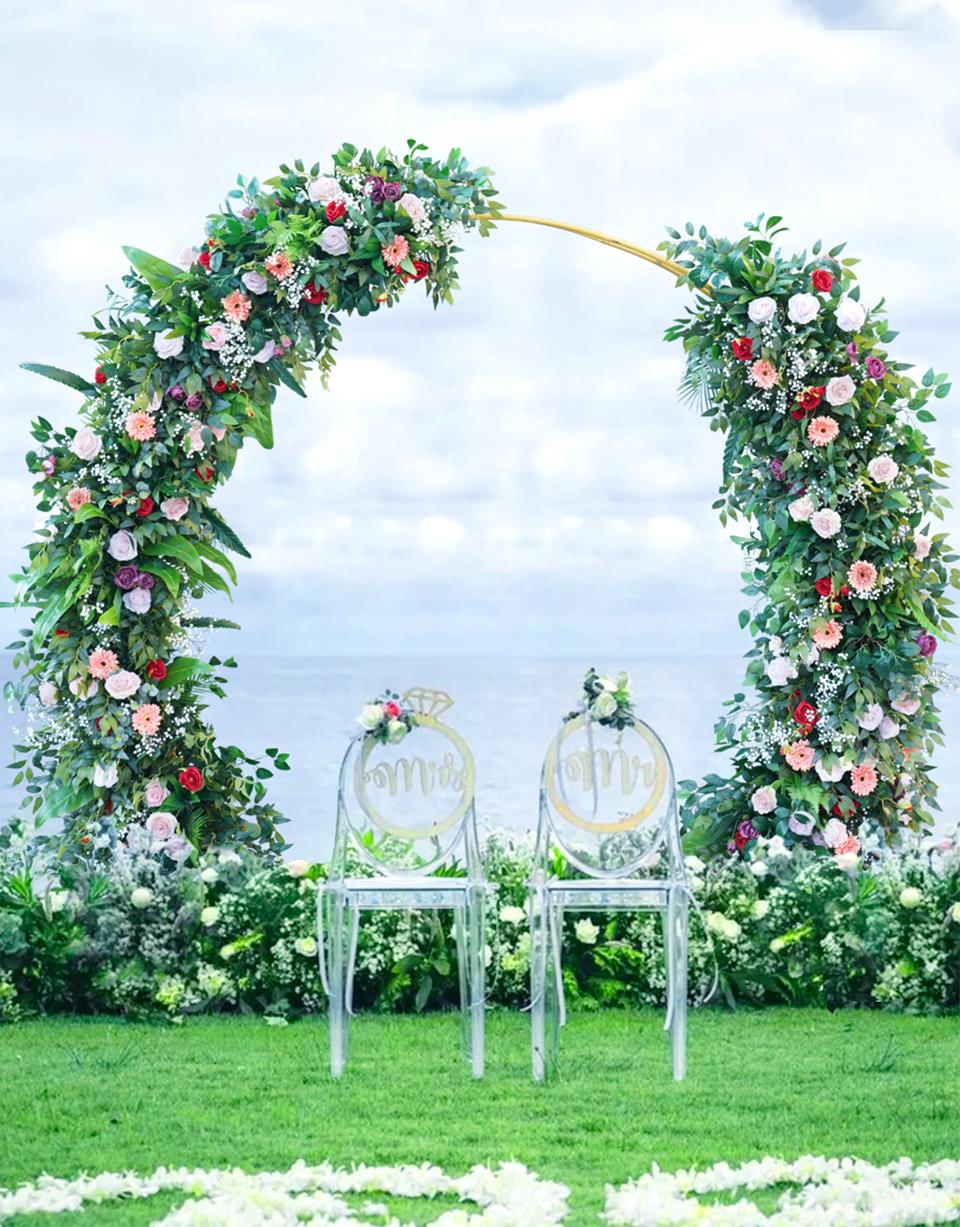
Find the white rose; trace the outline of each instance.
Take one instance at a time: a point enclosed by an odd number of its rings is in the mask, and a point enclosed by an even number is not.
[[[763,815],[770,813],[776,808],[777,801],[775,789],[771,786],[765,786],[757,789],[751,796],[751,803],[756,813]]]
[[[782,686],[797,677],[797,670],[794,664],[788,657],[779,656],[771,659],[766,666],[766,674],[772,685],[777,686]]]
[[[923,896],[921,891],[914,887],[906,887],[900,892],[899,899],[901,906],[908,909],[915,909],[923,902]]]
[[[342,198],[343,192],[337,179],[330,177],[318,177],[310,181],[307,191],[310,200],[315,203],[326,204],[333,200]]]
[[[195,262],[197,257],[197,250],[193,246],[189,246],[182,249],[177,258],[176,262],[181,269],[185,271],[189,270]]]
[[[828,380],[825,391],[825,396],[828,403],[834,406],[840,406],[849,402],[856,393],[856,385],[850,376],[845,376],[834,377]]]
[[[143,887],[137,887],[131,892],[130,899],[131,904],[136,908],[141,910],[150,906],[154,898],[153,893],[149,888]]]
[[[762,919],[768,914],[770,907],[770,900],[762,899],[754,902],[751,908],[751,914],[756,919]]]
[[[150,589],[137,588],[124,593],[122,600],[124,607],[130,611],[139,615],[149,611],[152,601]]]
[[[312,957],[317,954],[318,946],[316,939],[312,937],[297,938],[294,943],[294,947],[297,953],[306,957]]]
[[[618,709],[618,704],[614,695],[604,690],[594,699],[591,705],[591,712],[599,719],[609,718],[614,715]]]
[[[130,698],[137,692],[141,684],[141,680],[138,675],[130,671],[121,670],[111,675],[105,682],[105,688],[111,697],[118,700]]]
[[[59,692],[57,687],[53,682],[45,681],[39,686],[38,693],[39,700],[42,705],[46,707],[51,707],[56,705],[59,700]]]
[[[303,859],[292,859],[286,863],[286,870],[291,877],[297,878],[301,878],[310,870],[310,862]]]
[[[827,783],[835,783],[840,781],[852,764],[847,760],[836,760],[832,766],[828,768],[824,759],[820,759],[815,765],[815,771],[822,782]]]
[[[223,866],[228,865],[238,866],[242,864],[242,859],[235,850],[228,848],[220,851],[218,855],[218,863]]]
[[[387,739],[392,744],[398,744],[407,735],[408,729],[406,723],[400,720],[392,719],[387,723]]]
[[[135,540],[131,534],[124,530],[119,530],[110,537],[107,548],[108,554],[117,561],[128,561],[138,555],[138,548]]]
[[[768,867],[764,861],[752,861],[750,865],[750,870],[753,875],[758,878],[764,877],[768,872]]]
[[[338,256],[346,254],[349,248],[349,241],[346,231],[340,226],[328,226],[322,233],[319,245],[322,251],[329,255]]]
[[[501,909],[499,915],[500,920],[505,923],[515,925],[521,925],[527,917],[523,908],[515,905],[504,905]]]
[[[590,918],[585,918],[577,921],[574,927],[575,934],[577,938],[582,944],[589,945],[595,945],[600,932],[599,928]]]
[[[216,869],[211,866],[207,866],[201,873],[201,878],[204,883],[209,884],[215,884],[219,879],[219,875]]]
[[[367,731],[371,731],[377,727],[383,719],[384,715],[383,705],[379,704],[366,704],[356,721]]]
[[[892,719],[889,715],[884,715],[877,729],[879,736],[886,740],[894,738],[900,733],[900,724]]]
[[[118,775],[117,763],[112,763],[105,767],[98,763],[94,766],[93,781],[94,786],[107,788],[112,787],[117,783]]]
[[[827,507],[816,512],[811,516],[810,525],[817,535],[825,539],[831,538],[839,532],[842,526],[841,516],[834,510]]]
[[[914,536],[914,550],[913,557],[919,561],[926,559],[930,552],[932,544],[932,537],[917,533]]]
[[[899,465],[889,455],[882,455],[872,459],[867,467],[870,478],[879,484],[891,484],[896,478],[899,472]]]
[[[176,831],[177,823],[175,815],[166,811],[155,811],[146,820],[145,827],[152,839],[158,842],[165,842],[173,836]]]
[[[771,636],[768,641],[767,647],[772,656],[778,656],[783,654],[783,642],[781,636]]]
[[[789,299],[787,313],[790,320],[795,323],[803,325],[815,320],[820,310],[820,300],[814,295],[810,293],[796,293]]]
[[[85,701],[93,697],[97,694],[99,687],[99,682],[95,679],[91,679],[85,680],[80,677],[76,677],[69,684],[69,688],[72,694],[79,699]]]
[[[835,316],[838,327],[843,331],[858,332],[862,327],[866,318],[866,311],[857,301],[844,297],[837,305]]]
[[[702,873],[706,867],[702,859],[692,854],[685,857],[685,863],[688,870],[692,873]]]
[[[102,448],[102,439],[95,431],[88,427],[84,427],[75,434],[70,444],[71,451],[80,459],[86,461],[94,459],[99,455]]]
[[[753,323],[760,324],[770,321],[776,315],[776,301],[771,297],[765,296],[752,300],[748,307],[748,316]]]
[[[815,510],[814,504],[808,496],[803,496],[791,502],[788,506],[788,512],[791,518],[796,522],[808,522],[811,518]]]
[[[154,337],[153,344],[155,351],[160,359],[167,359],[176,357],[180,355],[184,346],[184,336],[178,336],[174,337],[168,332],[164,334],[157,333]]]
[[[949,918],[957,923],[960,923],[960,900],[951,905],[948,911]]]
[[[50,914],[56,914],[62,912],[67,906],[70,901],[71,892],[66,890],[55,889],[50,891],[47,897],[47,904]]]
[[[201,923],[206,927],[211,927],[216,924],[221,910],[215,906],[207,906],[201,910],[200,917]]]
[[[831,818],[826,824],[822,832],[825,844],[829,847],[833,847],[844,843],[849,836],[848,830],[844,822],[836,818]]]
[[[789,859],[792,855],[790,849],[779,834],[773,836],[767,841],[766,848],[766,853],[769,859],[773,860],[782,859]]]
[[[406,193],[397,202],[398,206],[405,211],[414,223],[422,221],[427,217],[426,209],[421,198],[412,193]]]
[[[883,708],[878,704],[874,703],[867,706],[867,707],[858,720],[859,727],[868,731],[873,731],[877,729],[884,718]]]

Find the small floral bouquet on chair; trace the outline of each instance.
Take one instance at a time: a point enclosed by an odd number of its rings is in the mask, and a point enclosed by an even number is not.
[[[414,725],[414,712],[410,705],[396,693],[386,690],[377,698],[364,706],[357,720],[364,732],[364,737],[373,739],[383,744],[397,744],[410,732]]]
[[[628,674],[622,671],[614,675],[600,676],[592,666],[585,675],[582,690],[581,707],[567,714],[565,721],[573,720],[586,711],[598,723],[621,730],[631,724],[634,715],[631,683]]]

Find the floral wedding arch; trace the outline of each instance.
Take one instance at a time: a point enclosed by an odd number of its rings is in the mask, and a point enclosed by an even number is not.
[[[580,233],[660,265],[694,293],[693,305],[665,333],[687,351],[683,391],[725,436],[720,521],[743,523],[744,591],[754,602],[739,618],[752,637],[745,693],[735,695],[717,724],[718,746],[732,751],[734,775],[684,783],[685,822],[699,848],[744,850],[758,834],[816,843],[847,859],[859,851],[858,829],[868,817],[895,843],[903,829],[925,829],[936,792],[927,760],[940,739],[932,658],[949,613],[954,557],[931,525],[942,516],[944,470],[918,424],[933,420],[927,403],[948,394],[946,378],[928,370],[918,385],[886,350],[893,337],[880,304],[867,312],[843,247],[785,257],[774,246],[781,218],[761,218],[737,241],[720,240],[688,224],[653,252],[573,226],[504,214],[485,169],[471,169],[456,149],[441,163],[412,140],[404,156],[341,147],[328,174],[297,162],[264,183],[239,179],[222,210],[207,219],[205,241],[174,264],[128,247],[127,297],[114,296],[86,335],[98,348],[92,379],[38,364],[25,365],[82,393],[82,426],[57,429],[40,417],[32,426],[37,446],[27,457],[45,524],[29,547],[16,602],[37,608],[32,627],[14,644],[18,702],[43,707],[13,765],[36,820],[64,817],[68,853],[103,845],[130,823],[162,815],[181,833],[166,845],[171,856],[187,857],[193,844],[237,840],[279,848],[281,817],[266,798],[264,779],[288,763],[272,748],[269,767],[232,746],[219,746],[203,715],[203,695],[223,693],[225,661],[194,655],[201,628],[231,624],[195,613],[192,600],[237,580],[229,554],[248,552],[210,502],[247,438],[272,446],[271,404],[280,385],[302,395],[304,372],[315,363],[326,381],[340,337],[340,317],[394,306],[416,281],[437,304],[451,301],[457,284],[457,240],[468,229],[487,236],[498,220],[533,221]]]

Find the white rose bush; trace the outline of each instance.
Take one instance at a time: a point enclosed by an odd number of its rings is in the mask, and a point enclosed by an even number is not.
[[[457,239],[468,228],[488,235],[500,208],[486,170],[472,170],[456,149],[439,162],[412,140],[403,156],[342,146],[327,174],[297,162],[266,183],[240,178],[221,209],[208,218],[202,241],[182,251],[176,264],[130,247],[124,295],[115,295],[84,336],[97,346],[89,377],[32,362],[23,365],[82,394],[81,423],[61,429],[40,418],[31,424],[36,446],[27,456],[43,521],[18,580],[17,603],[36,610],[32,625],[11,645],[20,679],[6,695],[32,712],[27,738],[16,748],[14,785],[26,784],[25,804],[36,823],[63,819],[68,835],[65,856],[106,854],[99,831],[108,818],[116,837],[145,820],[149,787],[166,789],[165,803],[192,849],[240,839],[266,850],[282,850],[281,816],[266,798],[265,780],[288,763],[277,748],[268,749],[269,766],[232,746],[220,746],[202,714],[204,694],[223,695],[232,661],[196,655],[205,628],[236,624],[199,615],[194,602],[210,591],[230,592],[237,573],[228,553],[247,554],[242,542],[211,504],[247,440],[273,446],[272,404],[281,386],[303,396],[302,379],[312,364],[326,377],[334,363],[342,318],[393,307],[419,281],[435,305],[452,300],[457,284]],[[397,741],[402,731],[395,723],[386,735]]]
[[[845,864],[859,856],[866,831],[877,829],[890,846],[930,829],[937,793],[928,760],[941,741],[934,659],[938,634],[949,633],[952,608],[947,589],[960,583],[956,557],[934,523],[943,518],[945,466],[936,459],[921,426],[933,420],[931,402],[948,396],[950,383],[930,369],[916,382],[887,348],[895,337],[881,304],[868,311],[843,245],[788,257],[775,248],[781,218],[759,218],[738,241],[719,240],[689,224],[660,247],[686,270],[679,280],[697,293],[696,303],[665,334],[684,345],[688,365],[683,388],[726,439],[719,511],[722,524],[741,523],[748,607],[739,620],[753,637],[744,693],[735,695],[716,725],[718,748],[732,755],[733,775],[681,783],[690,849],[748,853],[759,837],[780,836],[786,847],[809,846]]]

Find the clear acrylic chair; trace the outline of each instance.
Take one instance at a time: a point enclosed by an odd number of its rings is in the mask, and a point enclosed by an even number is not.
[[[450,909],[454,913],[459,979],[462,1034],[474,1078],[484,1076],[486,882],[482,870],[476,824],[474,759],[464,739],[439,718],[454,702],[445,692],[415,687],[401,698],[410,711],[410,731],[397,744],[381,743],[362,731],[351,740],[340,767],[335,841],[328,878],[317,893],[320,970],[329,1001],[330,1059],[332,1076],[342,1075],[347,1059],[360,914],[362,909]],[[347,876],[359,862],[370,876]]]
[[[667,974],[667,1011],[665,1027],[670,1036],[673,1076],[678,1081],[685,1077],[686,1049],[688,908],[690,899],[681,844],[674,772],[669,755],[655,731],[631,713],[625,716],[622,729],[604,725],[583,711],[566,719],[549,745],[542,768],[538,830],[530,885],[532,1065],[534,1079],[541,1082],[556,1065],[558,1030],[566,1021],[561,953],[564,915],[569,911],[601,912],[653,909],[662,914]],[[554,849],[583,877],[555,876]]]

